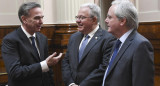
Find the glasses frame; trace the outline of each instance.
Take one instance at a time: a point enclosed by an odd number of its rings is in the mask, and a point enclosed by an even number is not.
[[[83,20],[87,18],[93,18],[91,15],[91,17],[79,16],[75,16],[75,19],[78,20]]]

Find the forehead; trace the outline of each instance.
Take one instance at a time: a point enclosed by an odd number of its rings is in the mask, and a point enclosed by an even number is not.
[[[112,15],[116,13],[114,13],[115,9],[115,6],[113,5],[109,8],[108,15]]]
[[[33,8],[29,10],[30,17],[31,16],[43,16],[43,13],[41,8],[37,7],[35,8]]]
[[[89,16],[90,8],[88,7],[84,7],[80,8],[80,10],[78,12],[79,17],[80,15],[85,16]]]

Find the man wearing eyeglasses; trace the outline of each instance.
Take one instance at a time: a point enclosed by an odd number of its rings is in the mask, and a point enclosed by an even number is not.
[[[115,38],[105,30],[104,30],[99,26],[100,16],[100,9],[97,5],[93,4],[85,4],[81,6],[77,16],[75,17],[77,25],[78,25],[78,32],[74,33],[70,38],[68,46],[67,52],[62,62],[62,69],[63,79],[64,81],[66,86],[100,86],[102,83],[103,76],[107,65],[108,65],[108,57],[110,56],[110,52]]]

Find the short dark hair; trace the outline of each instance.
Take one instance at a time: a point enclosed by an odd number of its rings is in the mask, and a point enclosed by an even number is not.
[[[21,22],[22,23],[23,23],[21,17],[22,16],[29,16],[30,14],[29,15],[29,10],[36,7],[40,7],[41,9],[41,5],[35,2],[26,2],[28,3],[23,3],[20,7],[18,12],[18,16]]]

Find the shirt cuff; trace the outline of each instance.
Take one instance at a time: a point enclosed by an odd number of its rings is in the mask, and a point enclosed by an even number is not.
[[[76,83],[72,83],[68,86],[71,86],[75,84]]]
[[[46,62],[46,60],[45,60],[41,62],[40,62],[42,70],[42,72],[48,72],[49,70],[49,68]]]

